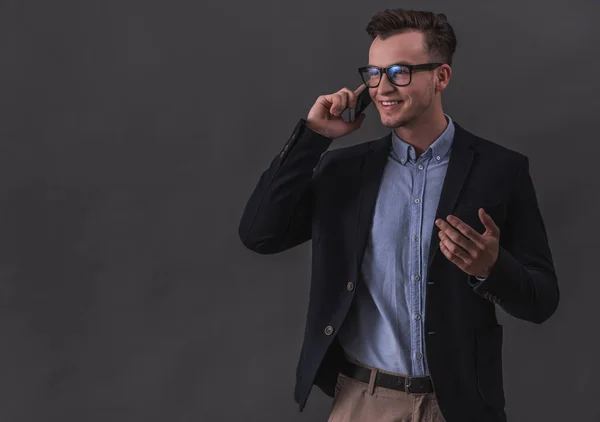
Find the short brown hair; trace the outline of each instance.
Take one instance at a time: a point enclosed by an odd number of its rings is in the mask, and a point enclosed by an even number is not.
[[[422,31],[425,35],[425,52],[434,56],[451,66],[452,64],[452,57],[456,49],[457,41],[453,28],[448,22],[446,17],[443,13],[437,14],[427,11],[406,10],[399,8],[394,9],[387,9],[381,12],[376,13],[371,19],[366,28],[367,33],[374,39],[378,36],[382,39],[385,39],[392,35],[412,31]]]

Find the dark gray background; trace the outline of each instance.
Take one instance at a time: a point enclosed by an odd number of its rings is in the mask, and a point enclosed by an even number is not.
[[[364,29],[371,15],[387,7],[412,7],[446,13],[459,38],[452,81],[444,97],[445,111],[469,130],[531,156],[532,173],[550,237],[562,291],[562,301],[555,317],[540,327],[500,315],[506,334],[504,354],[508,417],[512,422],[599,421],[598,270],[598,191],[599,34],[597,0],[480,2],[476,1],[244,1],[226,2],[133,0],[87,1],[3,0],[0,9],[0,422],[78,421],[325,421],[331,401],[315,388],[304,414],[299,414],[292,398],[295,366],[300,347],[308,295],[310,250],[307,244],[276,256],[260,256],[244,249],[237,236],[237,226],[243,206],[260,175],[287,140],[298,119],[305,116],[317,96],[360,84],[356,68],[366,62],[370,41]],[[335,143],[333,147],[369,140],[387,133],[372,111],[361,130]]]

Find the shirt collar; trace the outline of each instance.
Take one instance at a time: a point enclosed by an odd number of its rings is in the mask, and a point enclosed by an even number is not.
[[[447,125],[444,131],[429,147],[423,154],[424,157],[432,156],[435,162],[441,162],[449,151],[451,147],[455,131],[455,127],[451,118],[446,114],[444,114],[447,121]],[[400,162],[404,164],[408,161],[416,162],[416,154],[414,147],[404,141],[396,135],[395,131],[392,131],[392,146],[395,154]]]

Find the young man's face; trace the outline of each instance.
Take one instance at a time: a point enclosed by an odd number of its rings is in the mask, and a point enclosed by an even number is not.
[[[382,75],[380,84],[375,88],[369,88],[372,99],[380,114],[383,125],[390,128],[395,128],[409,125],[418,121],[426,121],[433,116],[433,105],[436,98],[436,79],[440,68],[432,70],[421,70],[413,72],[410,84],[406,86],[397,86],[392,84],[386,74]],[[421,32],[408,32],[390,36],[388,39],[383,40],[378,37],[373,40],[369,52],[369,65],[380,67],[386,67],[393,64],[425,64],[433,61],[425,51],[425,35]],[[400,101],[399,104],[388,106],[384,105],[383,101]]]

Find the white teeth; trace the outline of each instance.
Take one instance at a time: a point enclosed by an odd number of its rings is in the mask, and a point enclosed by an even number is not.
[[[399,102],[400,101],[395,101],[389,102],[385,101],[381,103],[386,106],[398,104]]]

